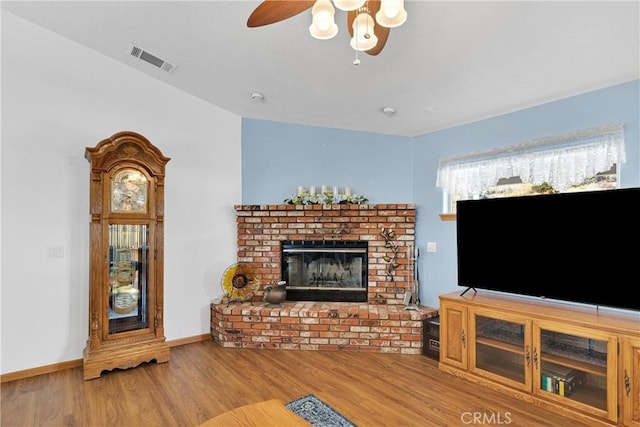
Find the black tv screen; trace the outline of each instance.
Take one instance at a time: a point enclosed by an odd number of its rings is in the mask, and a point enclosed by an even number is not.
[[[457,202],[457,249],[458,285],[466,288],[481,289],[602,306],[640,311],[638,292],[640,288],[640,188],[621,189],[461,201]]]

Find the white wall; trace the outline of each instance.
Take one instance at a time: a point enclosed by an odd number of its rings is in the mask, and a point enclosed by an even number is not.
[[[235,212],[232,205],[241,203],[241,121],[239,117],[172,88],[137,71],[8,13],[2,12],[2,50],[1,237],[1,326],[0,372],[4,374],[81,358],[88,334],[88,293],[89,163],[84,157],[84,149],[117,132],[127,130],[141,133],[171,159],[166,169],[165,254],[165,331],[168,341],[209,333],[209,300],[222,294],[220,278],[226,267],[236,260]],[[48,258],[50,246],[63,246],[63,258]]]

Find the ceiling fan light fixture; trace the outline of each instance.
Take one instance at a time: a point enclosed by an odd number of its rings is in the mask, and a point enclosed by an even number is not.
[[[404,0],[382,0],[380,8],[376,15],[376,22],[380,25],[389,28],[394,28],[403,24],[407,18],[407,13],[404,7]]]
[[[273,24],[288,19],[308,10],[312,11],[312,21],[308,29],[312,37],[322,40],[334,38],[339,31],[338,26],[335,22],[336,7],[346,12],[347,27],[352,48],[372,56],[380,54],[386,44],[389,37],[390,29],[403,24],[407,18],[407,13],[404,8],[405,0],[262,0],[258,6],[253,10],[247,21],[247,27],[252,28]],[[355,64],[360,63],[356,55]],[[376,18],[381,22],[376,22]]]
[[[378,39],[374,32],[374,26],[375,26],[373,18],[366,12],[362,12],[357,15],[353,22],[353,36],[350,43],[352,48],[358,51],[366,51],[371,49],[376,46]]]
[[[346,11],[352,11],[357,9],[361,7],[365,4],[366,0],[334,0],[335,7],[336,7],[341,10]]]
[[[317,0],[312,9],[312,17],[313,15],[312,23],[309,28],[309,31],[312,36],[317,39],[324,40],[332,38],[337,34],[338,30],[334,17],[335,13],[335,9],[329,0]]]
[[[333,38],[338,32],[338,27],[334,22],[334,24],[327,29],[328,30],[323,30],[319,29],[312,24],[309,28],[310,34],[315,38],[321,40],[325,40]]]

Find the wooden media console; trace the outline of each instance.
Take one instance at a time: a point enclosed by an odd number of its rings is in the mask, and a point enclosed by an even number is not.
[[[440,296],[440,370],[506,393],[536,405],[591,425],[640,426],[640,313],[555,302],[532,298],[510,296],[486,291],[461,295],[457,293]]]

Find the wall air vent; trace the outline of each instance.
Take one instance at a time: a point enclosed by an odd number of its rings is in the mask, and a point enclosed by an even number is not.
[[[130,45],[128,51],[130,55],[140,59],[162,70],[171,74],[175,70],[176,66],[168,62],[163,59],[158,57],[139,47],[134,45]]]

